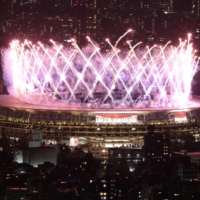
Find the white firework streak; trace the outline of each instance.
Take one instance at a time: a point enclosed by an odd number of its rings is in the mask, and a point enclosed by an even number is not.
[[[80,49],[76,42],[72,39],[72,44],[69,48],[65,48],[51,39],[52,45],[46,46],[40,42],[33,44],[27,40],[21,43],[18,41],[12,41],[9,48],[3,51],[4,65],[4,75],[9,93],[20,100],[28,103],[53,106],[58,104],[63,106],[70,105],[72,101],[76,105],[82,105],[92,106],[91,102],[98,102],[99,106],[107,104],[120,107],[127,103],[127,107],[133,107],[137,106],[144,107],[148,106],[151,107],[176,107],[185,106],[189,101],[191,90],[191,83],[198,67],[199,57],[195,56],[196,52],[193,48],[191,42],[191,36],[189,33],[187,41],[180,41],[177,47],[170,46],[170,42],[163,46],[154,46],[141,49],[140,43],[133,45],[127,40],[128,50],[120,50],[116,47],[121,40],[132,30],[129,30],[120,37],[114,45],[107,39],[110,49],[109,53],[102,53],[96,44],[88,37],[89,45],[83,49]]]

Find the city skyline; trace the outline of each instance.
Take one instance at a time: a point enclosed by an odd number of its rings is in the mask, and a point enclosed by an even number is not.
[[[131,1],[109,0],[111,1],[89,0],[77,0],[71,1],[53,0],[49,1],[43,0],[0,0],[1,13],[0,20],[0,38],[7,39],[4,45],[11,39],[15,38],[22,39],[31,39],[45,41],[52,39],[61,43],[66,43],[70,38],[75,38],[81,47],[87,44],[86,36],[90,36],[95,41],[104,49],[108,48],[105,41],[108,36],[110,40],[115,40],[123,33],[131,28],[135,31],[125,39],[132,39],[134,44],[141,41],[147,44],[153,44],[155,43],[164,44],[169,41],[173,43],[177,43],[178,38],[186,38],[188,33],[191,33],[196,47],[199,48],[196,43],[200,41],[200,30],[199,19],[200,5],[199,0],[172,0],[148,1],[150,0]],[[124,47],[124,41],[119,45]]]
[[[0,188],[0,199],[14,200],[19,199],[33,200],[40,199],[53,200],[57,199],[62,200],[108,200],[112,199],[125,200],[199,200],[200,188],[200,96],[194,96],[200,94],[199,54],[200,50],[200,0],[0,0]]]

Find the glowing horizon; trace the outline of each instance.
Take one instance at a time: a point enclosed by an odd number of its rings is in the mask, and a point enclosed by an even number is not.
[[[199,59],[195,56],[195,52],[190,41],[191,35],[189,34],[187,40],[181,41],[177,47],[170,46],[168,42],[165,46],[154,46],[141,49],[139,43],[133,46],[127,40],[128,50],[120,51],[117,46],[121,39],[132,30],[128,30],[125,34],[120,37],[113,46],[107,38],[106,42],[110,45],[111,50],[106,53],[101,53],[99,47],[88,37],[89,44],[81,50],[74,40],[71,40],[72,46],[66,49],[61,45],[51,40],[52,46],[46,46],[42,43],[34,44],[27,40],[22,43],[18,41],[12,41],[9,49],[4,50],[3,54],[4,64],[4,77],[9,93],[25,103],[54,106],[87,106],[93,108],[101,108],[106,107],[110,108],[119,107],[126,107],[130,108],[139,107],[179,107],[187,105],[191,92],[191,84],[193,77],[197,70]]]

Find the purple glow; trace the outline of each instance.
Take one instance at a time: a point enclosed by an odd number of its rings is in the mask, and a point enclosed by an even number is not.
[[[9,93],[24,102],[35,104],[54,106],[70,106],[98,108],[113,108],[117,107],[121,108],[148,107],[178,107],[187,105],[190,96],[191,84],[194,75],[197,69],[199,58],[195,58],[195,53],[190,42],[190,34],[187,41],[181,41],[178,47],[169,46],[169,42],[164,47],[158,46],[147,47],[142,50],[138,48],[140,43],[133,46],[127,41],[129,50],[125,51],[120,51],[116,46],[124,36],[130,32],[129,30],[113,45],[106,39],[112,50],[103,55],[88,36],[89,45],[81,50],[74,40],[71,40],[73,44],[72,48],[67,49],[51,40],[53,47],[47,47],[41,43],[33,44],[28,41],[21,43],[18,41],[12,41],[10,48],[4,51],[4,75]]]

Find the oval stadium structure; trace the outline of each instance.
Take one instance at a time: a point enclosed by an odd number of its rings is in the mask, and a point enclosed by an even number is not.
[[[47,143],[66,142],[74,138],[74,143],[85,144],[91,143],[95,146],[113,147],[114,146],[129,145],[143,146],[143,137],[147,132],[147,125],[155,124],[155,132],[169,132],[172,137],[181,137],[186,134],[192,134],[199,137],[200,103],[200,97],[191,97],[191,84],[199,65],[199,59],[195,54],[191,42],[191,33],[186,40],[180,40],[180,44],[176,47],[170,46],[168,42],[165,46],[155,45],[151,47],[139,47],[140,43],[133,45],[127,40],[127,48],[121,51],[118,47],[118,42],[132,30],[128,30],[113,46],[107,38],[109,48],[108,52],[102,52],[96,44],[88,38],[88,46],[80,48],[73,39],[69,49],[53,41],[49,47],[39,42],[35,44],[29,41],[13,41],[8,49],[2,51],[4,78],[9,95],[0,96],[0,123],[1,131],[11,138],[28,137],[32,131],[43,131],[43,140]]]
[[[181,137],[186,134],[191,134],[199,138],[200,118],[200,97],[193,97],[189,105],[185,108],[174,109],[164,108],[152,109],[154,108],[122,109],[97,109],[72,107],[68,109],[61,107],[48,107],[24,103],[9,95],[1,95],[0,108],[0,127],[1,132],[5,132],[8,137],[13,138],[28,137],[32,131],[39,131],[43,132],[43,140],[47,143],[67,142],[72,138],[78,138],[80,144],[92,143],[93,146],[98,146],[111,147],[123,145],[132,145],[139,146],[143,145],[143,137],[147,131],[147,126],[151,124],[155,124],[155,132],[169,132],[172,137]]]

